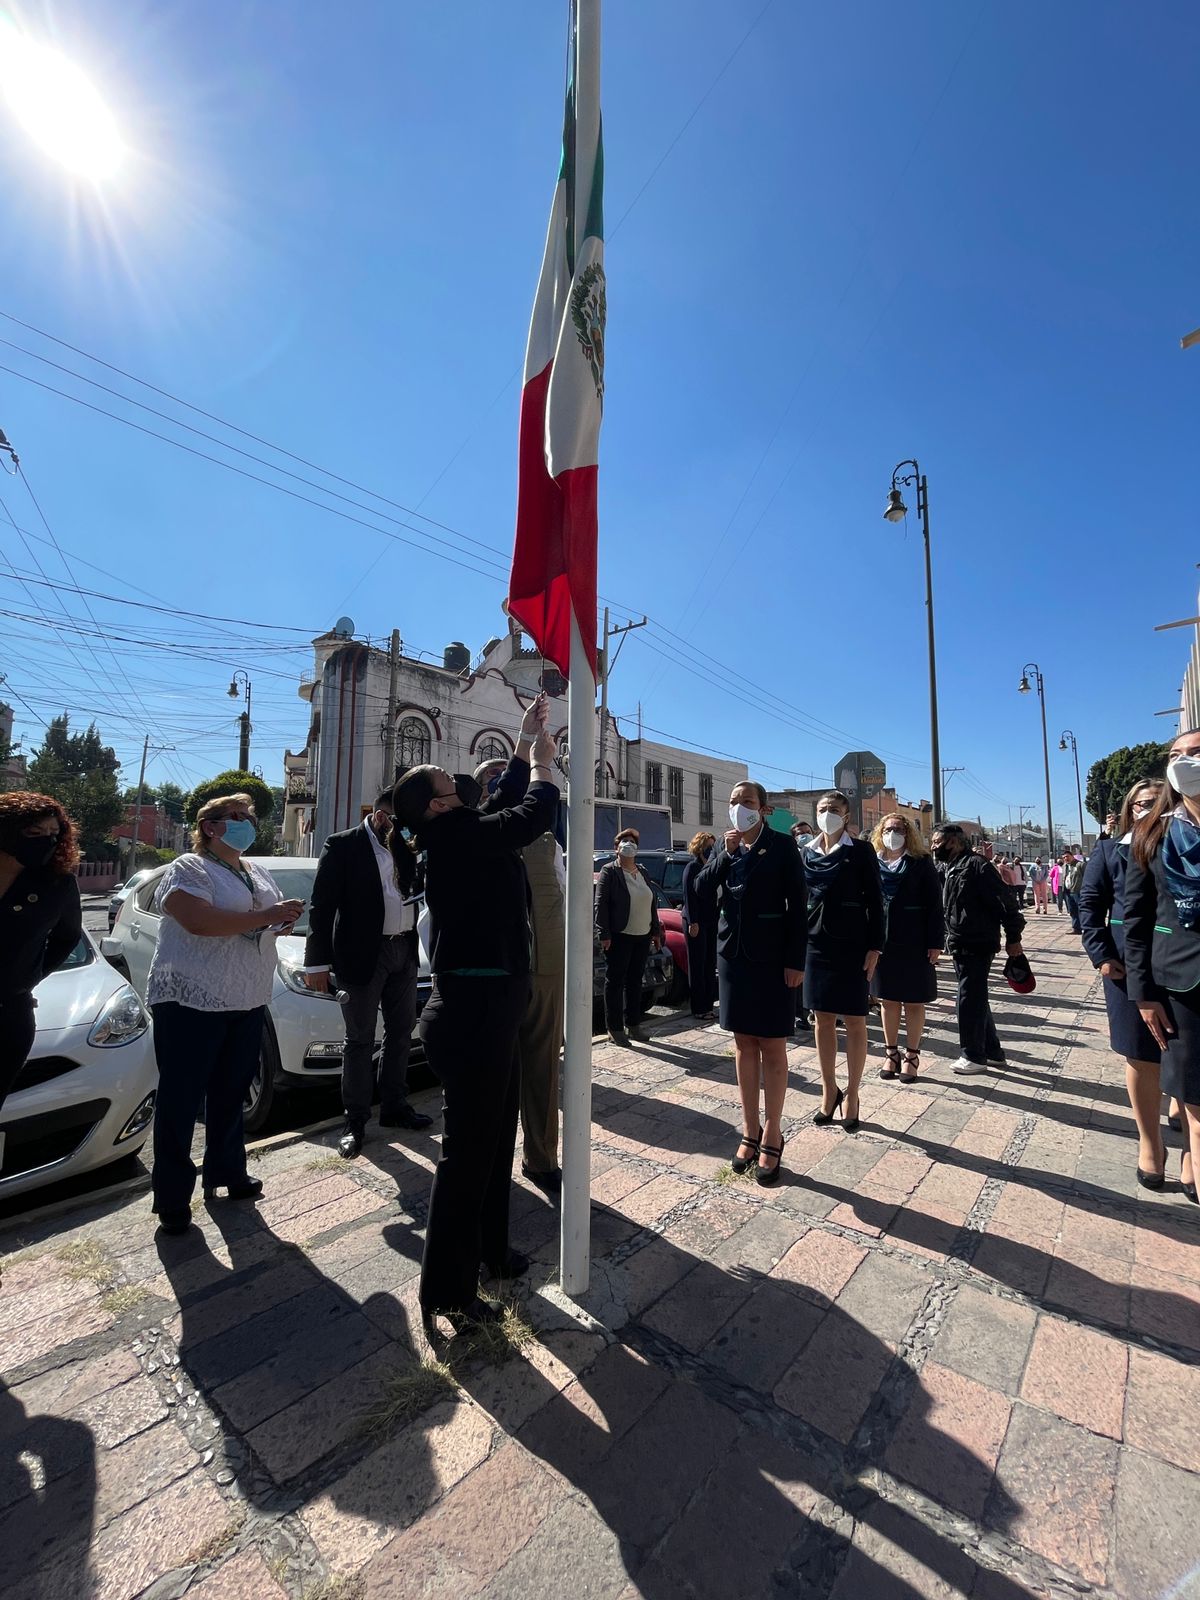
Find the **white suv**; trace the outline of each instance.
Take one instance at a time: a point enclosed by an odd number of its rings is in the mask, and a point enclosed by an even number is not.
[[[333,996],[314,993],[303,983],[304,945],[308,930],[307,913],[317,866],[316,858],[258,857],[252,859],[272,875],[284,898],[303,899],[307,910],[291,935],[277,938],[278,962],[264,1031],[259,1070],[246,1096],[245,1129],[252,1134],[265,1123],[278,1093],[331,1085],[340,1078],[345,1035],[341,1010]],[[153,900],[166,867],[156,870],[125,899],[111,934],[101,942],[102,953],[144,999],[161,920]],[[418,1013],[430,993],[430,974],[422,951],[418,993]],[[377,1019],[377,1044],[382,1040],[382,1022]]]

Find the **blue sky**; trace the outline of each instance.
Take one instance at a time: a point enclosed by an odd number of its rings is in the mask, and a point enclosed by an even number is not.
[[[607,405],[601,457],[601,592],[658,624],[630,637],[612,681],[613,710],[701,747],[746,756],[768,784],[824,782],[846,748],[875,749],[903,797],[928,795],[928,719],[920,528],[881,521],[893,464],[916,454],[930,480],[944,764],[968,768],[949,782],[948,808],[999,823],[1022,802],[1044,814],[1038,707],[1015,689],[1026,660],[1045,672],[1056,817],[1074,817],[1074,773],[1056,735],[1074,729],[1083,767],[1113,747],[1169,733],[1188,637],[1152,626],[1194,612],[1198,350],[1180,352],[1179,336],[1199,323],[1195,78],[1200,12],[1172,0],[1136,12],[1114,2],[823,6],[779,0],[608,0],[604,63],[609,302]],[[292,631],[245,630],[89,600],[0,576],[0,608],[59,622],[3,620],[0,661],[21,734],[62,707],[95,719],[134,770],[143,731],[175,747],[150,773],[189,782],[233,762],[237,706],[224,693],[235,667],[254,678],[256,764],[279,782],[283,747],[303,744],[306,708],[294,693],[306,636],[348,611],[359,633],[434,652],[455,638],[476,647],[497,630],[514,501],[517,381],[557,160],[566,3],[417,3],[152,5],[149,0],[62,0],[13,12],[88,69],[112,106],[134,155],[111,183],[85,191],[31,143],[0,102],[0,169],[7,215],[0,252],[0,309],[442,525],[321,479],[370,507],[374,532],[250,481],[0,371],[0,417],[79,586]],[[0,363],[310,495],[310,489],[230,453],[233,444],[307,477],[312,472],[3,321]],[[27,547],[0,513],[0,552],[19,572],[69,581],[21,481],[0,484]],[[218,448],[46,366],[42,355],[220,436]],[[145,648],[142,631],[193,653]]]

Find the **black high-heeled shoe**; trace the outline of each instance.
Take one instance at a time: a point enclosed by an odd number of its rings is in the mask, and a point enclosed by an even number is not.
[[[731,1170],[738,1175],[743,1175],[756,1163],[760,1148],[762,1129],[761,1124],[757,1135],[753,1137],[743,1134],[731,1163]],[[749,1146],[752,1154],[747,1158],[742,1158],[739,1153],[743,1145]]]
[[[1174,1132],[1178,1133],[1182,1132],[1182,1117],[1175,1115],[1168,1115],[1166,1119],[1168,1127]]]
[[[772,1186],[779,1180],[782,1163],[783,1152],[786,1141],[781,1135],[780,1146],[776,1147],[765,1145],[760,1145],[760,1154],[775,1158],[775,1163],[773,1167],[765,1169],[760,1165],[756,1166],[755,1171],[756,1183],[761,1186]]]
[[[843,1106],[842,1114],[842,1118],[844,1130],[848,1133],[853,1133],[859,1130],[860,1123],[860,1119],[858,1115],[851,1119],[847,1117]]]
[[[844,1091],[839,1088],[836,1094],[835,1102],[831,1111],[827,1113],[822,1110],[815,1112],[812,1120],[815,1125],[822,1126],[830,1124],[838,1114],[844,1100]]]
[[[1194,1182],[1190,1184],[1181,1182],[1181,1188],[1186,1197],[1193,1203],[1200,1203],[1200,1197],[1198,1197],[1197,1185]]]

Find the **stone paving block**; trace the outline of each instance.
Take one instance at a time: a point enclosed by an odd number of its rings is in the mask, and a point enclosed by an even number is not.
[[[972,1593],[972,1585],[977,1569],[974,1562],[954,1542],[941,1536],[902,1507],[877,1501],[856,1527],[855,1541],[830,1592],[831,1600],[929,1600],[957,1600]]]
[[[366,1413],[381,1400],[390,1381],[414,1370],[414,1358],[395,1345],[387,1345],[327,1382],[305,1392],[302,1397],[247,1434],[247,1442],[278,1484],[294,1478],[337,1446],[363,1437]]]
[[[928,1205],[949,1206],[966,1213],[971,1209],[984,1186],[986,1179],[983,1174],[948,1165],[935,1165],[919,1184],[910,1204],[917,1210]]]
[[[248,1549],[224,1562],[210,1575],[188,1589],[188,1600],[286,1600],[285,1592],[271,1575],[263,1555],[255,1549]]]
[[[1195,1351],[1200,1349],[1200,1285],[1193,1280],[1174,1277],[1135,1263],[1132,1270],[1129,1321],[1130,1330]]]
[[[743,1305],[752,1291],[753,1283],[701,1263],[649,1308],[643,1319],[646,1326],[663,1334],[693,1353],[698,1353],[708,1341]]]
[[[972,1270],[985,1278],[1035,1298],[1042,1296],[1053,1261],[1050,1249],[984,1234],[979,1241],[969,1259]]]
[[[1040,1317],[1020,1391],[1023,1400],[1052,1411],[1065,1420],[1120,1441],[1122,1433],[1128,1351],[1125,1345],[1085,1327],[1048,1316]]]
[[[1124,1436],[1127,1443],[1200,1475],[1200,1433],[1195,1420],[1200,1411],[1200,1367],[1183,1364],[1166,1355],[1132,1348],[1129,1352],[1129,1370],[1124,1421]]]
[[[1043,1191],[1011,1182],[1005,1185],[988,1226],[989,1233],[1024,1241],[1034,1242],[1043,1248],[1045,1241],[1057,1240],[1066,1208],[1063,1200]]]
[[[1059,1565],[1087,1583],[1101,1584],[1105,1581],[1112,1541],[1113,1501],[1119,1451],[1115,1443],[1017,1401],[999,1460],[993,1492],[986,1520],[1044,1558]]]
[[[961,1210],[931,1202],[920,1208],[915,1197],[912,1201],[901,1205],[885,1232],[886,1236],[902,1247],[910,1255],[940,1261],[952,1253],[965,1224],[966,1216]]]
[[[660,1237],[651,1237],[643,1246],[616,1266],[608,1268],[608,1280],[614,1294],[624,1306],[629,1317],[639,1317],[645,1309],[663,1296],[694,1266],[694,1258]]]
[[[1120,1452],[1116,1491],[1116,1533],[1112,1575],[1114,1591],[1123,1600],[1147,1600],[1148,1596],[1171,1595],[1187,1600],[1196,1585],[1197,1531],[1200,1526],[1200,1478],[1132,1449]]]
[[[5,1347],[13,1331],[48,1317],[66,1314],[73,1308],[98,1297],[101,1291],[96,1283],[86,1278],[72,1278],[61,1264],[56,1272],[46,1272],[41,1281],[24,1290],[15,1290],[6,1283],[0,1299],[0,1339]]]
[[[870,1332],[893,1343],[899,1342],[929,1289],[930,1279],[919,1269],[896,1258],[872,1251],[859,1267],[837,1299],[837,1306],[846,1315],[858,1321]]]
[[[1018,1393],[1037,1318],[1035,1312],[1026,1306],[964,1286],[954,1298],[934,1342],[932,1355],[939,1363],[1013,1397]]]
[[[316,1209],[305,1211],[277,1223],[273,1230],[279,1240],[288,1243],[298,1243],[314,1239],[346,1223],[362,1220],[369,1216],[377,1216],[383,1221],[390,1215],[393,1202],[386,1201],[372,1191],[355,1186],[355,1191]]]
[[[1134,1235],[1135,1262],[1138,1266],[1195,1282],[1200,1280],[1200,1226],[1182,1224],[1165,1215],[1148,1215],[1140,1219]]]
[[[590,1474],[609,1454],[615,1444],[642,1418],[670,1384],[668,1376],[625,1345],[617,1344],[604,1349],[590,1368],[535,1413],[517,1435],[522,1445],[573,1483]]]
[[[702,1355],[737,1383],[761,1391],[770,1392],[786,1370],[793,1363],[822,1319],[822,1312],[786,1286],[767,1281],[756,1286],[745,1303],[704,1348]]]
[[[918,1385],[885,1457],[888,1468],[943,1503],[977,1519],[982,1513],[1009,1419],[1010,1405],[1005,1396],[928,1358],[921,1370]]]
[[[140,1369],[136,1356],[128,1349],[120,1348],[103,1355],[65,1363],[11,1390],[11,1396],[30,1418],[40,1412],[52,1412],[58,1416],[70,1416],[97,1397],[139,1375]],[[15,1406],[0,1412],[0,1441],[25,1424]]]
[[[1061,1225],[1060,1236],[1063,1253],[1075,1258],[1082,1256],[1098,1256],[1126,1262],[1133,1261],[1135,1233],[1126,1220],[1092,1206],[1073,1205],[1066,1206]]]
[[[900,1208],[897,1201],[859,1192],[850,1199],[835,1205],[828,1215],[830,1221],[840,1226],[852,1229],[868,1237],[879,1238],[894,1222]]]
[[[476,1595],[537,1530],[553,1510],[567,1501],[567,1490],[542,1469],[536,1460],[515,1445],[503,1445],[453,1487],[428,1513],[398,1534],[362,1570],[365,1600],[412,1600],[416,1596],[469,1596]]]
[[[1044,1292],[1045,1304],[1123,1330],[1128,1326],[1130,1302],[1130,1263],[1108,1258],[1081,1254],[1066,1255],[1061,1244],[1056,1249]]]
[[[794,1285],[799,1293],[823,1306],[836,1299],[868,1253],[867,1249],[839,1235],[819,1229],[808,1229],[771,1269],[771,1276]]]
[[[278,1237],[279,1225],[307,1211],[315,1210],[348,1197],[365,1193],[362,1188],[348,1173],[339,1171],[335,1173],[296,1173],[294,1183],[281,1182],[256,1202],[255,1209],[262,1224]]]
[[[878,1140],[842,1135],[839,1122],[822,1131],[832,1146],[827,1155],[811,1169],[808,1175],[811,1181],[835,1191],[857,1191],[862,1181],[880,1159],[881,1153]]]
[[[895,1348],[835,1309],[827,1314],[797,1361],[788,1369],[774,1389],[775,1402],[821,1431],[846,1445],[854,1434],[891,1361]]]
[[[300,1517],[328,1566],[337,1574],[356,1573],[402,1529],[409,1526],[487,1456],[493,1433],[491,1421],[465,1402],[444,1402],[416,1419],[397,1436],[354,1465],[301,1510]]]
[[[592,1509],[573,1496],[566,1499],[541,1525],[482,1591],[485,1600],[527,1600],[530,1595],[550,1595],[561,1591],[565,1574],[570,1573],[569,1587],[573,1600],[616,1600],[629,1581],[617,1536]]]
[[[662,1175],[643,1185],[620,1201],[619,1209],[623,1215],[631,1221],[647,1226],[657,1223],[669,1211],[682,1202],[694,1198],[696,1192],[693,1185],[671,1176]]]
[[[185,1320],[189,1344],[194,1345],[241,1326],[255,1316],[316,1286],[319,1281],[308,1262],[298,1252],[288,1251],[276,1265],[263,1265],[247,1270],[230,1271],[200,1292],[182,1299],[183,1312],[164,1323],[167,1333],[177,1342]]]
[[[384,1342],[385,1334],[358,1310],[332,1318],[325,1319],[310,1329],[300,1322],[293,1325],[291,1336],[280,1340],[277,1352],[253,1367],[246,1368],[211,1391],[211,1398],[237,1429],[248,1430],[280,1411],[321,1383],[368,1356]],[[301,1339],[296,1337],[297,1328],[304,1330]],[[190,1359],[183,1363],[191,1371]]]
[[[712,1252],[712,1262],[724,1269],[741,1270],[770,1275],[782,1259],[806,1230],[808,1225],[792,1216],[763,1207],[748,1215],[746,1223]]]
[[[4,1337],[3,1357],[6,1372],[11,1373],[59,1348],[110,1328],[115,1319],[94,1297],[65,1310],[15,1328]]]
[[[738,1231],[748,1219],[748,1204],[757,1209],[759,1200],[752,1190],[747,1189],[745,1197],[735,1200],[718,1192],[707,1195],[696,1208],[669,1225],[664,1235],[673,1243],[699,1257],[708,1259],[721,1243]]]
[[[598,1511],[625,1546],[632,1546],[642,1559],[673,1524],[737,1436],[738,1426],[734,1413],[710,1400],[691,1384],[677,1381],[650,1407],[637,1427],[619,1440],[586,1490]]]

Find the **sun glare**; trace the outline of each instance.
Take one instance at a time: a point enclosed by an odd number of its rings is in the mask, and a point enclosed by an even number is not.
[[[120,167],[125,151],[115,119],[98,91],[79,67],[56,50],[33,41],[9,27],[0,32],[0,90],[16,118],[38,145],[75,174],[95,181],[112,177]]]

